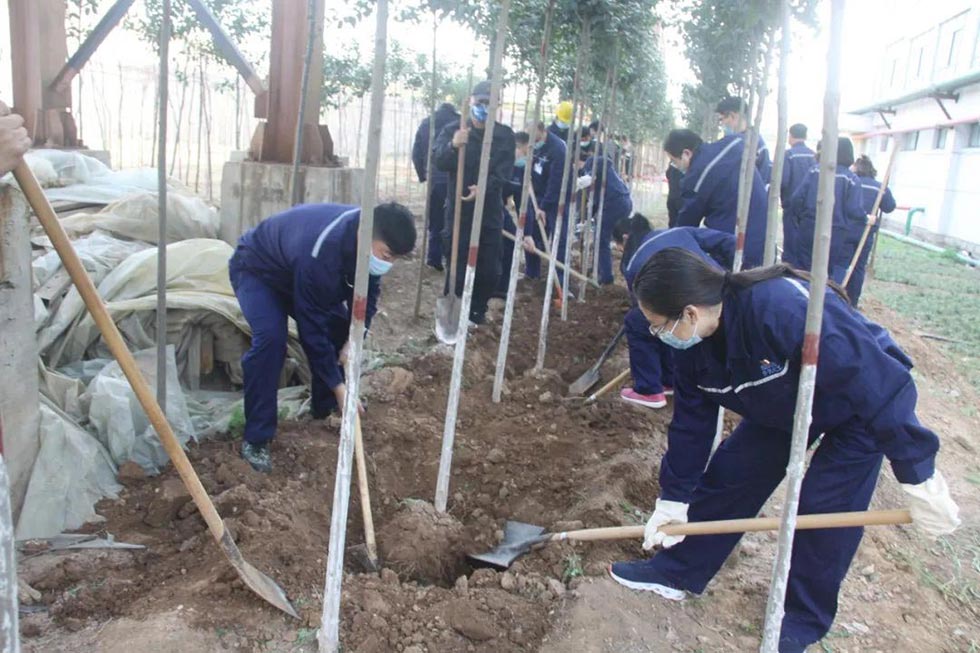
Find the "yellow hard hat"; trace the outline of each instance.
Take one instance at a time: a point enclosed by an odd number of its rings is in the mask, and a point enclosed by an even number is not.
[[[573,107],[572,102],[567,100],[561,102],[558,106],[556,112],[556,119],[564,123],[568,124],[572,121]]]

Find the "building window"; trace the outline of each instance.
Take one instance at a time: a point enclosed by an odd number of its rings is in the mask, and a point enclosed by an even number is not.
[[[973,123],[970,127],[968,142],[968,148],[980,148],[980,123]]]
[[[905,139],[904,149],[908,151],[913,151],[917,149],[919,138],[919,131],[906,132]]]
[[[961,31],[958,29],[951,33],[946,65],[948,69],[955,67],[956,53],[956,48],[958,37]]]
[[[937,128],[935,132],[934,143],[934,148],[940,150],[945,149],[948,129],[942,128]]]

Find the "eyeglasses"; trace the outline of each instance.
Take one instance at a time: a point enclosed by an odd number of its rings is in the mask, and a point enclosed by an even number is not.
[[[660,334],[663,333],[667,326],[669,324],[673,321],[673,326],[668,333],[673,333],[677,326],[680,321],[680,317],[674,320],[668,320],[661,325],[657,326],[650,325],[649,330],[650,334],[655,337],[659,337]]]

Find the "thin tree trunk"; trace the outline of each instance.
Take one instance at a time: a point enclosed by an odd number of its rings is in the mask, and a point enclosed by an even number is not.
[[[210,86],[207,83],[207,75],[203,75],[204,87],[204,103],[206,161],[207,183],[208,197],[209,201],[213,200],[214,195],[213,190],[212,145],[212,128],[213,98]]]
[[[365,95],[367,94],[362,94],[359,99],[358,120],[357,134],[355,147],[356,165],[360,166],[362,162],[361,155],[362,130],[364,113]]]
[[[768,196],[767,219],[763,265],[773,265],[776,261],[776,244],[779,220],[781,184],[787,140],[788,118],[788,90],[787,86],[791,35],[791,11],[789,0],[781,0],[781,32],[777,106],[777,139],[773,159],[772,173]]]
[[[171,35],[170,0],[162,0],[163,21],[160,29],[159,62],[159,71],[160,85],[158,126],[161,146],[158,155],[157,168],[158,200],[157,285],[156,320],[156,389],[157,401],[164,414],[166,413],[167,377],[167,359],[166,355],[167,337],[167,195],[166,155],[169,61],[169,46]]]
[[[234,135],[235,151],[241,151],[241,133],[242,129],[241,108],[241,79],[240,75],[236,75],[235,80],[235,137]]]
[[[182,130],[184,107],[189,85],[188,85],[186,72],[189,70],[190,61],[189,54],[185,56],[184,67],[185,75],[182,83],[181,96],[177,111],[177,117],[175,126],[174,141],[173,145],[174,153],[169,172],[169,176],[173,176],[178,156],[178,147]]]
[[[198,105],[197,144],[195,167],[195,180],[194,185],[196,194],[201,194],[200,184],[203,137],[204,111],[205,111],[203,62],[199,61],[198,66],[198,82],[199,86],[198,93]]]

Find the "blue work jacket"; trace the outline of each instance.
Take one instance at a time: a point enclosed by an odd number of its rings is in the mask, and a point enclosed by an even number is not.
[[[784,156],[780,194],[781,207],[785,210],[789,205],[793,195],[804,181],[809,170],[816,164],[815,153],[802,142],[797,142],[787,149]]]
[[[664,249],[675,247],[684,249],[699,255],[706,260],[726,269],[731,269],[733,262],[736,241],[734,236],[710,229],[687,227],[678,227],[669,229],[650,231],[644,238],[628,259],[623,258],[621,268],[631,294],[635,279],[642,268],[653,255]]]

